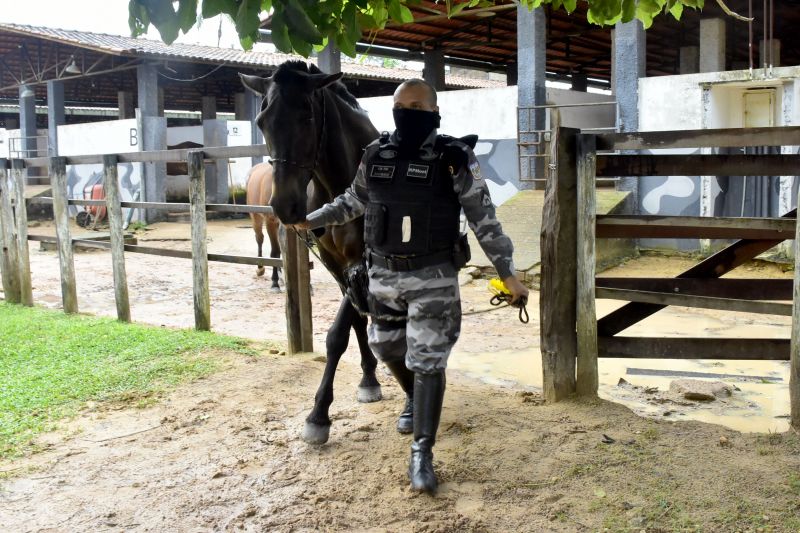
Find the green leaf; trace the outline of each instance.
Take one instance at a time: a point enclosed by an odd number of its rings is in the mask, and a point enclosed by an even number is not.
[[[679,2],[677,2],[671,7],[670,12],[672,15],[676,20],[680,20],[681,17],[683,13],[683,4]]]
[[[279,51],[286,53],[292,53],[292,44],[289,38],[288,29],[282,12],[276,10],[272,18],[271,30],[271,37],[273,43]]]
[[[631,21],[635,18],[636,12],[636,4],[635,0],[622,0],[622,15],[621,22],[626,23]]]
[[[146,33],[150,24],[150,20],[146,8],[134,0],[129,0],[129,27],[131,31],[131,35],[135,37]]]
[[[183,33],[187,33],[197,22],[197,0],[182,0],[179,5],[177,14],[179,26]]]
[[[242,45],[246,50],[250,49],[255,41],[258,40],[258,32],[260,25],[261,0],[241,0],[235,20],[235,26]]]
[[[404,5],[400,5],[401,21],[404,23],[411,23],[415,20],[413,14],[409,8]]]
[[[227,14],[233,17],[238,9],[235,1],[227,0],[203,0],[201,10],[201,14],[204,19],[212,18],[220,14]]]
[[[293,32],[289,32],[289,38],[291,45],[295,52],[301,55],[306,58],[310,56],[313,50],[313,46],[312,43],[306,40],[298,34]]]
[[[466,3],[459,3],[453,6],[452,4],[449,8],[448,17],[452,17],[458,14],[465,9],[469,5]]]
[[[564,7],[568,13],[570,13],[574,12],[577,6],[577,0],[563,0]]]
[[[301,45],[303,50],[308,50],[308,54],[303,54],[306,58],[312,49],[311,44],[321,44],[323,39],[321,34],[300,3],[296,0],[286,0],[284,7],[285,9],[286,20],[290,28],[289,36],[293,43],[297,43]],[[299,53],[301,51],[295,48]]]

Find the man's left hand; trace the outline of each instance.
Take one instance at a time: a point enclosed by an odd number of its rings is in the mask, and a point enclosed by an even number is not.
[[[529,293],[529,289],[519,281],[519,280],[515,275],[511,275],[503,280],[504,285],[508,289],[512,296],[510,304],[516,307],[520,307],[526,305]]]

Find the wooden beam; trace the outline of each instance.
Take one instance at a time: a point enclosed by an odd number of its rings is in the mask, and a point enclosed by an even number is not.
[[[725,298],[736,297],[745,300],[792,300],[792,279],[739,279],[725,278],[721,279],[711,278],[644,278],[596,277],[596,288],[623,289],[678,294],[689,294],[693,295]]]
[[[768,302],[763,301],[713,297],[623,289],[597,288],[595,292],[597,298],[620,300],[632,302],[655,304],[667,306],[680,306],[697,308],[712,309],[783,316],[791,316],[791,304]]]
[[[782,242],[782,240],[739,240],[677,276],[679,278],[717,278]],[[615,335],[642,320],[663,309],[662,305],[638,303],[630,303],[601,318],[598,322],[598,335],[607,336]],[[796,209],[793,209],[781,218],[796,218]]]
[[[791,329],[789,381],[791,425],[796,431],[800,431],[800,224],[797,224],[794,245],[794,271],[792,297],[793,304],[792,321]],[[798,191],[798,200],[800,200],[800,191]]]
[[[602,336],[598,338],[599,356],[606,358],[631,358],[676,359],[733,360],[769,360],[788,361],[790,353],[790,339],[719,338],[715,337],[692,338],[660,337],[610,337]]]
[[[578,130],[558,127],[556,118],[551,143],[551,165],[548,169],[542,220],[541,242],[540,327],[544,398],[549,402],[556,402],[567,398],[575,392],[577,341],[575,331],[576,326],[577,224],[576,193],[577,177],[575,153]]]
[[[109,226],[115,296],[118,320],[125,322],[131,322],[129,296],[124,254],[123,215],[120,203],[120,195],[118,178],[117,159],[116,155],[106,155],[104,159],[104,186]]]
[[[205,176],[203,157],[203,151],[193,150],[188,153],[188,166],[190,181],[190,188],[192,255],[193,291],[195,322],[195,329],[203,331],[209,331],[211,327],[209,283],[207,251],[207,224],[205,206],[206,201]]]
[[[580,396],[596,396],[599,384],[596,310],[595,305],[595,288],[596,252],[595,247],[596,209],[595,176],[596,140],[594,135],[578,135],[576,155],[577,163],[577,272],[577,359],[576,390]]]
[[[53,199],[53,207],[58,245],[61,280],[63,309],[67,313],[78,313],[78,304],[72,240],[69,227],[69,222],[67,196],[66,162],[64,157],[50,157],[49,174],[51,179]]]
[[[622,215],[597,215],[597,238],[691,238],[714,239],[768,239],[773,240],[794,238],[795,221],[791,219],[775,218],[657,216]]]
[[[797,174],[800,167],[800,155],[794,154],[760,155],[742,154],[714,154],[710,155],[598,155],[597,160],[597,177],[638,176],[792,176]]]
[[[598,136],[598,150],[633,150],[687,148],[722,147],[769,146],[791,146],[800,145],[800,126],[790,127],[713,129],[618,133],[603,134]]]
[[[163,150],[139,152],[117,153],[119,163],[138,162],[184,162],[188,157],[188,153],[197,149],[175,149],[173,150]],[[247,157],[257,157],[269,155],[266,145],[249,145],[243,146],[206,147],[202,150],[205,160],[210,160]],[[80,164],[102,164],[103,154],[70,156],[65,158],[67,164],[71,165]],[[46,167],[49,159],[41,156],[40,158],[28,158],[24,159],[26,167]]]
[[[18,250],[18,264],[20,296],[20,300],[23,305],[33,306],[32,286],[28,242],[28,229],[27,210],[25,200],[25,189],[27,178],[27,172],[21,160],[15,159],[11,161],[11,176],[9,181],[14,183],[15,201],[15,215],[16,235]]]
[[[12,201],[14,193],[9,175],[9,160],[0,158],[0,252],[2,256],[2,267],[3,286],[5,298],[9,303],[21,303],[18,246],[17,241],[16,226]]]

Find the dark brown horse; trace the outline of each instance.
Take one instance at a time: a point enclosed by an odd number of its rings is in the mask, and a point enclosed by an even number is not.
[[[340,81],[341,74],[324,74],[316,66],[297,61],[283,63],[270,78],[241,75],[244,85],[264,97],[256,123],[264,134],[275,170],[275,187],[270,204],[281,221],[288,225],[305,220],[307,213],[323,205],[345,191],[354,178],[364,147],[380,136],[365,113]],[[307,442],[320,444],[327,441],[330,427],[329,407],[333,400],[333,379],[340,358],[348,345],[350,327],[355,332],[360,350],[363,375],[358,392],[358,401],[367,402],[381,400],[381,390],[375,375],[377,360],[368,346],[366,318],[359,314],[346,294],[326,337],[327,362],[323,378],[315,397],[315,404],[306,421],[302,436]],[[345,225],[328,227],[315,233],[321,260],[347,294],[354,298],[364,297],[366,289],[364,260],[363,220],[359,218]]]
[[[273,167],[268,163],[259,163],[249,170],[246,181],[246,204],[251,205],[268,206],[272,196],[273,184]],[[264,228],[265,226],[270,243],[270,258],[280,258],[279,233],[279,219],[274,215],[258,213],[250,213],[251,220],[258,248],[258,257],[262,257],[262,251],[264,239]],[[273,267],[272,274],[272,283],[271,290],[280,292],[279,281],[279,267]],[[260,264],[257,268],[257,275],[262,277],[266,268]]]

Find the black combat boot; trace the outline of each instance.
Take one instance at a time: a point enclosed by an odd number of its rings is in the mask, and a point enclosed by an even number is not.
[[[433,467],[433,456],[432,449],[434,445],[441,413],[446,381],[444,371],[431,374],[424,374],[416,373],[414,381],[414,402],[413,409],[414,441],[411,447],[411,456],[409,468],[409,475],[412,490],[426,492],[430,494],[436,493],[437,482]]]
[[[406,399],[405,406],[397,421],[396,427],[398,432],[402,434],[408,434],[413,432],[413,405],[414,373],[407,368],[403,359],[390,361],[385,363],[402,388],[406,395]]]

